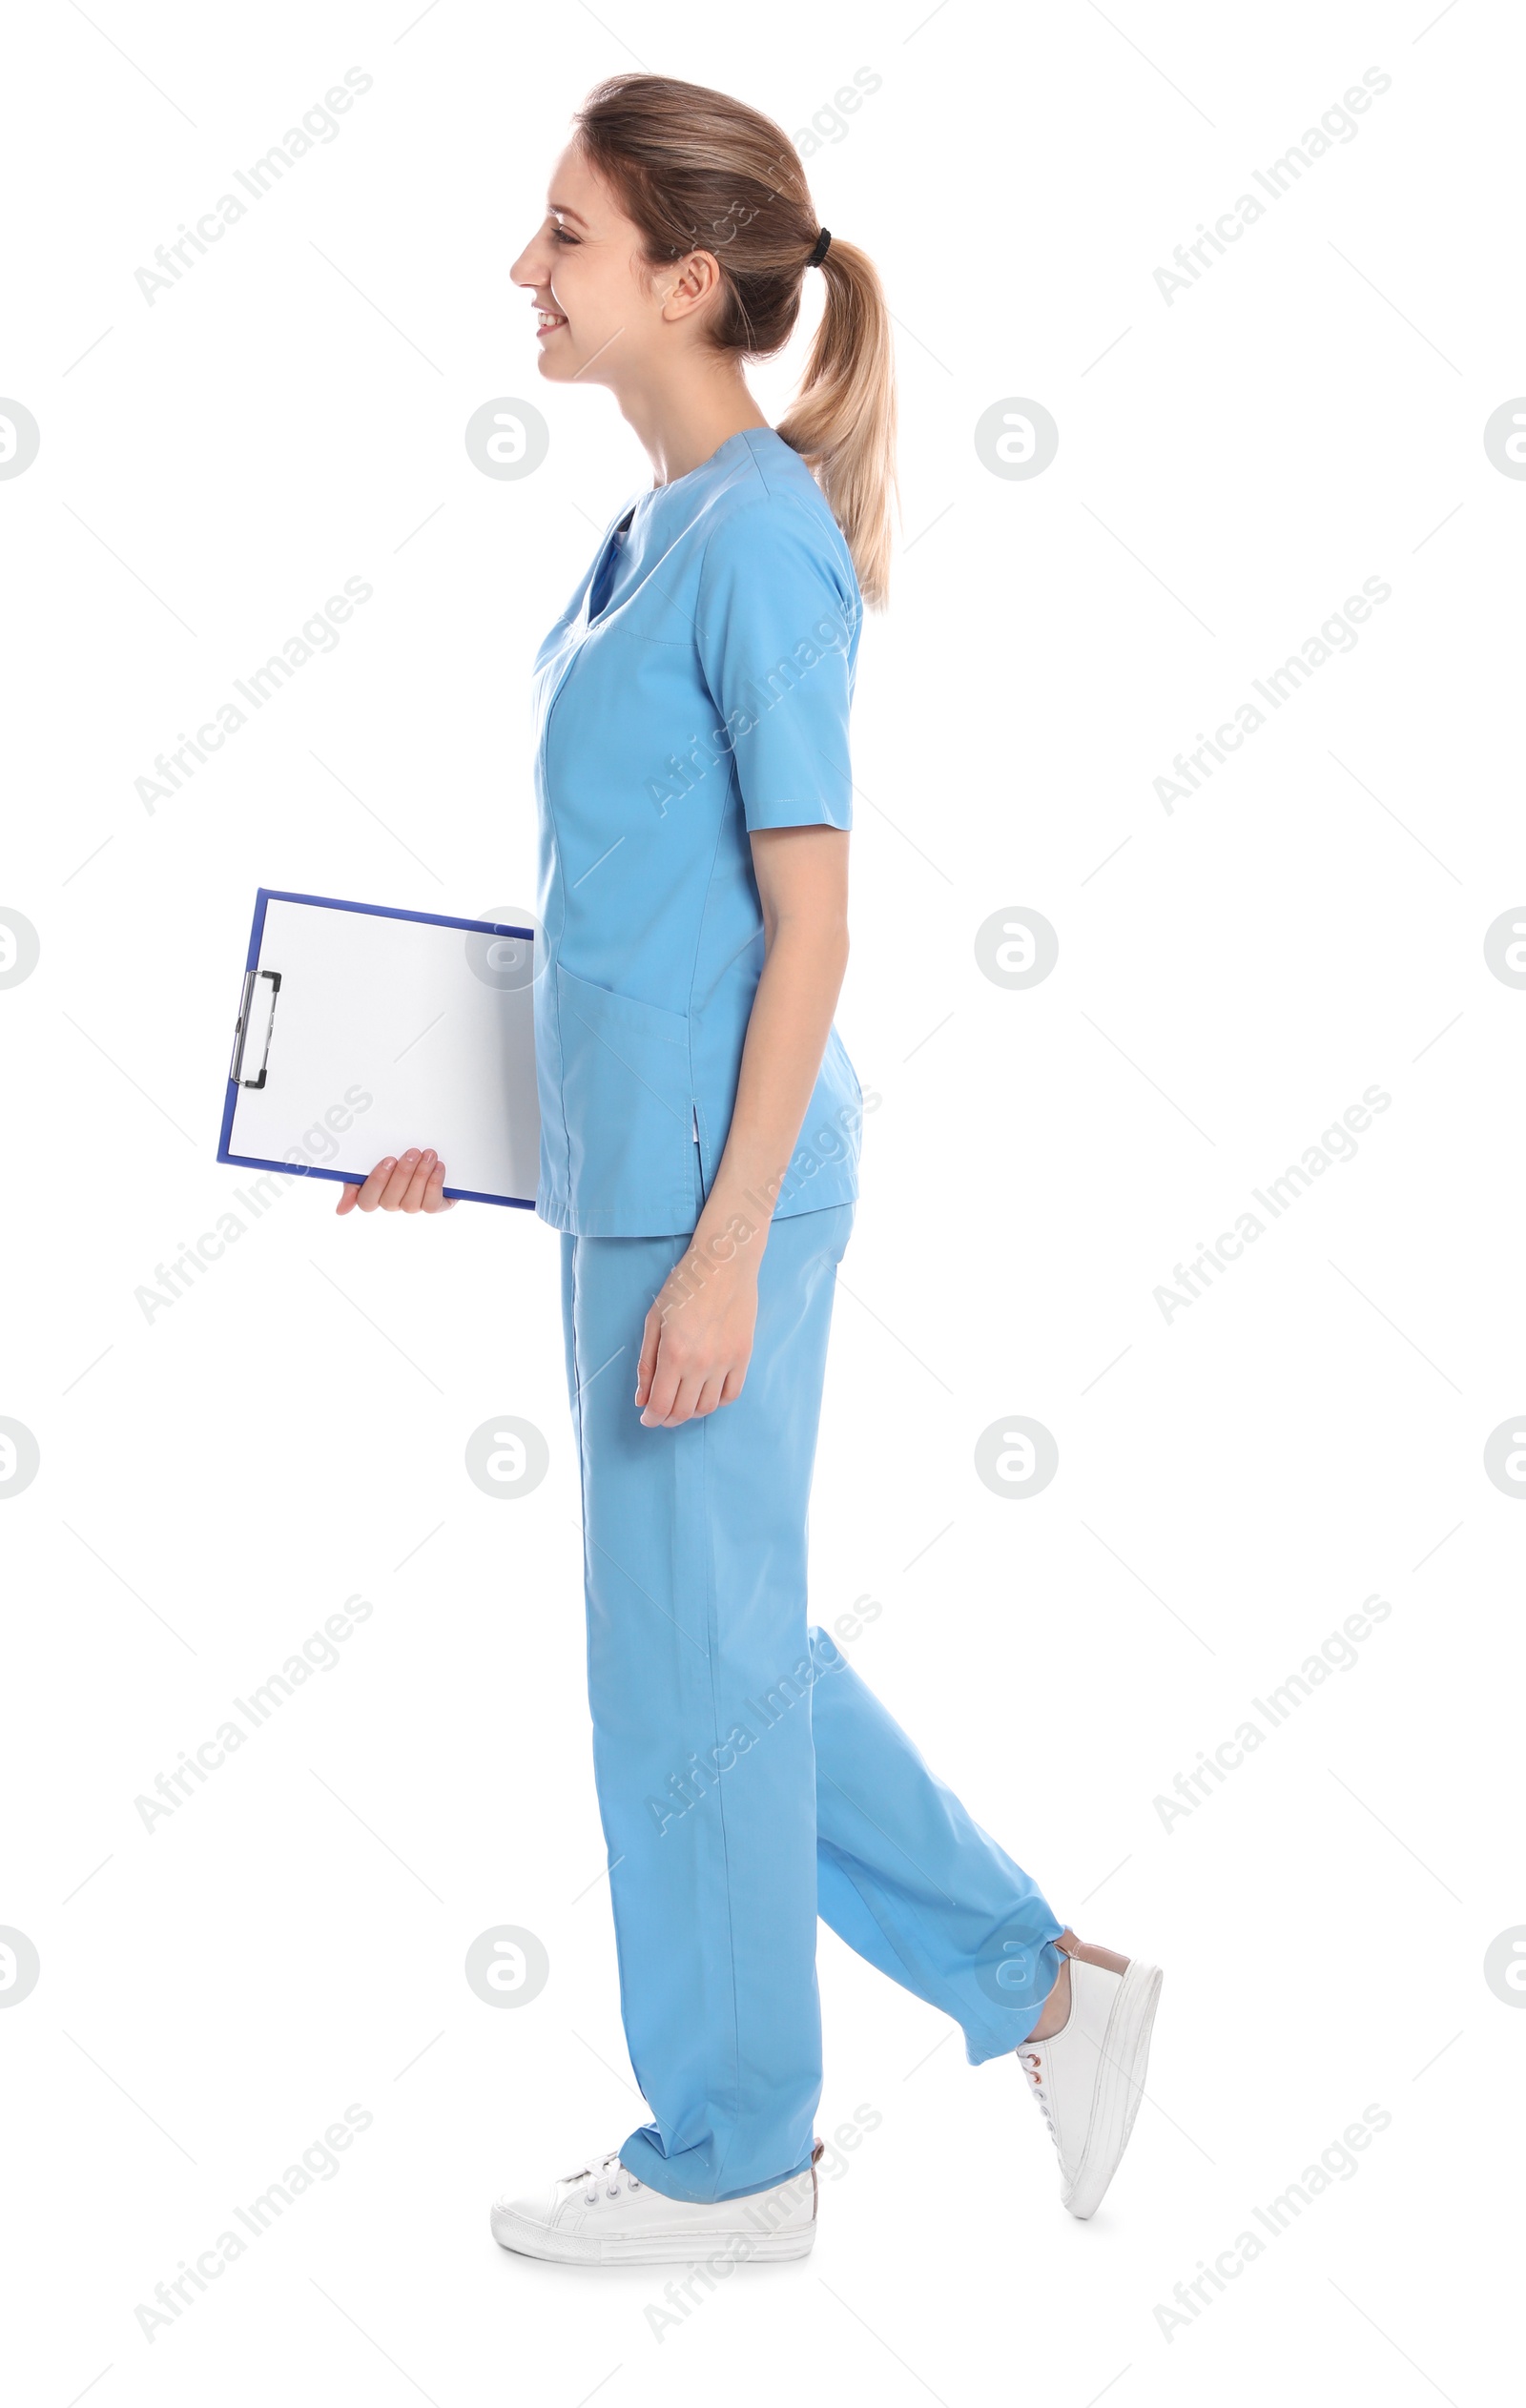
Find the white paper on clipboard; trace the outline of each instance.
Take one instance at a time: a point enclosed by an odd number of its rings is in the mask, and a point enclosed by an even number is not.
[[[364,1178],[378,1160],[411,1146],[432,1146],[446,1166],[445,1195],[533,1208],[539,1173],[539,1116],[533,1039],[534,936],[529,928],[398,911],[261,889],[257,899],[218,1153],[224,1163],[352,1181]]]

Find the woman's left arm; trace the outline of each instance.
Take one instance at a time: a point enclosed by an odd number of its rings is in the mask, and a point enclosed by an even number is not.
[[[741,1392],[753,1346],[759,1268],[772,1216],[820,1068],[847,962],[848,834],[834,827],[814,825],[755,830],[750,840],[763,915],[766,955],[747,1031],[731,1129],[711,1192],[685,1255],[669,1277],[646,1318],[635,1395],[645,1427],[672,1427],[731,1402]]]

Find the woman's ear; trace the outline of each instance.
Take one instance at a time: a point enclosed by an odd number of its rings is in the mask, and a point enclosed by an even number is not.
[[[691,316],[707,305],[717,293],[721,282],[720,266],[713,254],[704,251],[695,251],[674,264],[671,271],[672,280],[663,297],[662,315],[670,322]]]

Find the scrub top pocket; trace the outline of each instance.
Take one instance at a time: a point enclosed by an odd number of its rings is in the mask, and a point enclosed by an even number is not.
[[[585,1234],[613,1233],[638,1215],[653,1228],[682,1231],[693,1225],[695,1185],[692,1093],[688,1018],[579,978],[559,961],[555,965],[555,1006],[559,1027],[566,1147],[571,1191],[579,1197],[580,1225]]]

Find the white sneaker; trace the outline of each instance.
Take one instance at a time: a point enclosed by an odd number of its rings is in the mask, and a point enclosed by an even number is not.
[[[1071,1988],[1070,2010],[1064,2027],[1046,2039],[1025,2041],[1016,2054],[1048,2126],[1060,2161],[1062,2205],[1078,2218],[1088,2218],[1101,2203],[1126,2147],[1143,2092],[1151,2032],[1163,1979],[1160,1967],[1092,1947],[1085,1958],[1067,1951]]]
[[[552,2184],[548,2191],[524,2199],[499,2198],[491,2212],[491,2230],[499,2244],[521,2254],[564,2263],[593,2265],[770,2261],[803,2257],[814,2246],[817,2190],[815,2165],[824,2145],[817,2141],[808,2169],[773,2189],[711,2206],[673,2199],[649,2188],[622,2166],[617,2150]]]

